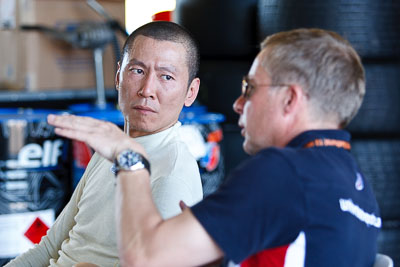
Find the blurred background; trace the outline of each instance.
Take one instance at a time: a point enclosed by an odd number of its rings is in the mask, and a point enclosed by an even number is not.
[[[114,85],[114,77],[122,46],[128,34],[145,23],[156,20],[174,21],[190,30],[199,43],[201,55],[200,74],[201,83],[199,96],[193,107],[184,109],[181,114],[182,134],[198,161],[205,195],[215,191],[231,170],[247,157],[241,146],[243,139],[237,124],[238,117],[232,110],[233,101],[239,96],[242,76],[246,74],[259,49],[259,44],[268,34],[300,27],[317,27],[335,31],[347,38],[361,56],[366,71],[367,91],[361,110],[348,128],[353,137],[352,151],[373,187],[380,206],[383,226],[378,242],[378,252],[390,255],[396,263],[400,261],[400,21],[400,1],[386,0],[184,0],[0,0],[0,244],[0,265],[36,244],[65,205],[92,155],[92,151],[84,144],[57,137],[45,120],[47,113],[74,113],[111,121],[122,126],[124,121],[117,107],[117,95]]]

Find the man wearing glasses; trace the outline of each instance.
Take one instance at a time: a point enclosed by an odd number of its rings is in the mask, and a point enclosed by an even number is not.
[[[242,94],[234,103],[234,109],[240,116],[239,122],[244,138],[243,148],[251,157],[235,169],[222,187],[215,193],[193,207],[185,209],[182,214],[168,220],[162,220],[151,199],[149,184],[149,170],[146,166],[146,151],[138,144],[126,138],[117,128],[95,120],[73,117],[49,116],[49,122],[57,127],[56,132],[61,135],[86,141],[105,157],[121,166],[117,176],[117,218],[119,253],[122,264],[138,266],[196,266],[208,263],[224,257],[243,266],[373,266],[376,252],[376,240],[381,224],[378,207],[373,192],[351,155],[350,134],[342,129],[349,123],[359,109],[365,92],[364,73],[360,59],[354,49],[336,33],[315,29],[300,29],[280,33],[267,37],[248,74],[242,82]],[[127,166],[121,158],[127,150],[134,151],[143,157]],[[102,127],[102,131],[92,131]]]

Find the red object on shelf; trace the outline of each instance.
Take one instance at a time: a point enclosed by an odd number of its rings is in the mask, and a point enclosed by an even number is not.
[[[93,154],[93,152],[86,144],[86,143],[79,141],[74,141],[76,140],[72,141],[73,147],[73,158],[76,165],[80,168],[86,168]]]
[[[42,236],[46,235],[46,233],[49,228],[38,216],[24,234],[31,242],[35,244],[39,243],[42,237]]]
[[[172,18],[173,14],[173,11],[161,11],[163,12],[159,12],[153,15],[152,18],[153,21],[172,21],[173,17]]]

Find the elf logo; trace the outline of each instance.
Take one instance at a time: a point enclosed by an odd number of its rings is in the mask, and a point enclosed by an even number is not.
[[[11,169],[24,168],[31,168],[52,167],[57,166],[59,157],[62,153],[61,149],[63,144],[63,140],[59,139],[54,140],[46,140],[43,144],[43,148],[41,145],[34,143],[27,144],[23,147],[22,147],[18,153],[18,160],[7,160],[6,166]]]

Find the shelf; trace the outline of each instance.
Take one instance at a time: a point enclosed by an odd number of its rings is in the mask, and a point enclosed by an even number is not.
[[[47,91],[27,92],[19,91],[21,92],[13,91],[4,91],[0,92],[0,103],[5,102],[17,102],[21,101],[25,102],[48,101],[72,100],[85,99],[89,99],[94,100],[96,97],[96,92],[93,88],[93,90],[75,90],[53,91]],[[116,90],[108,89],[110,90],[106,90],[106,97],[116,97],[117,95]]]
[[[64,108],[62,104],[67,104],[85,102],[94,102],[96,99],[96,93],[95,89],[90,89],[82,90],[77,89],[73,90],[51,91],[23,92],[25,91],[0,91],[0,107],[28,107],[40,105],[52,106],[56,106],[60,104],[60,108]],[[114,89],[106,89],[106,95],[107,101],[111,101],[115,102],[117,98],[117,91]]]

